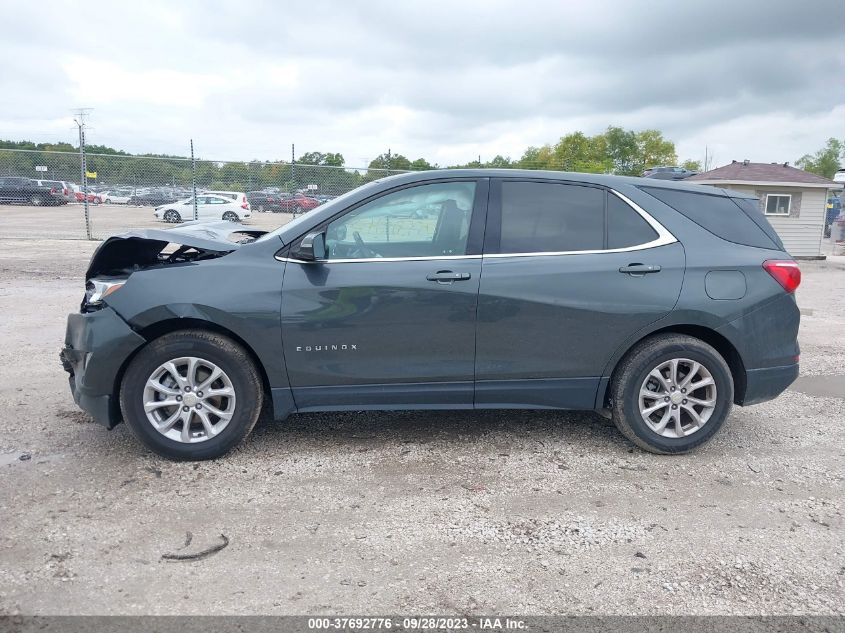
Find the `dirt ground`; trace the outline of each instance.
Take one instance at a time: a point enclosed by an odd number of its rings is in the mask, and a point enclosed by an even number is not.
[[[58,358],[67,313],[76,309],[83,293],[83,272],[94,242],[0,239],[0,614],[408,614],[845,614],[845,432],[845,270],[829,263],[806,263],[798,300],[804,314],[800,336],[804,379],[774,402],[734,410],[721,433],[704,448],[688,456],[660,457],[632,448],[607,421],[595,414],[523,411],[309,414],[259,426],[243,447],[223,460],[193,464],[162,461],[144,450],[122,425],[108,432],[75,408]],[[224,541],[229,546],[197,562],[168,561],[162,555],[196,552]]]

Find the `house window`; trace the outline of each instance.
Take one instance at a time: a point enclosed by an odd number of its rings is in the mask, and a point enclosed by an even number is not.
[[[789,194],[767,194],[766,198],[765,215],[784,216],[788,216],[790,213],[792,196]]]

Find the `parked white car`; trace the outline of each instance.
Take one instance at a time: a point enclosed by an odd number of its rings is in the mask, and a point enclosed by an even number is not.
[[[104,203],[109,204],[128,204],[130,199],[134,195],[131,189],[126,190],[115,190],[105,191],[100,193]]]
[[[247,201],[245,195],[235,200],[222,195],[204,193],[197,195],[197,219],[219,219],[237,222],[244,218],[248,218],[251,214],[250,207]],[[170,223],[177,223],[194,219],[193,198],[189,198],[160,206],[155,209],[154,214],[157,218]]]

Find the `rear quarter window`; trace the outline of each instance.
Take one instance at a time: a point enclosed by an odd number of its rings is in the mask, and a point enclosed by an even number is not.
[[[774,231],[762,215],[760,221],[751,217],[748,210],[729,197],[654,187],[640,187],[643,191],[671,207],[711,233],[727,241],[754,247],[770,249],[776,248],[782,250],[783,246]],[[768,231],[762,227],[768,226]]]

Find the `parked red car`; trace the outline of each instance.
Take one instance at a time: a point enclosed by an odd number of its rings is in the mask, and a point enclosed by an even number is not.
[[[294,194],[280,199],[278,204],[284,212],[291,212],[295,215],[311,210],[320,205],[320,202],[314,198],[300,194]]]
[[[88,203],[99,204],[103,201],[99,194],[88,192]],[[81,191],[75,191],[74,194],[76,202],[85,202],[85,194]]]

